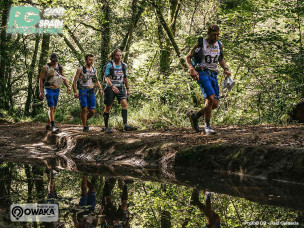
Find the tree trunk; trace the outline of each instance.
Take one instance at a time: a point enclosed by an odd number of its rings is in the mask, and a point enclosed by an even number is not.
[[[11,110],[15,109],[14,108],[14,103],[12,87],[12,80],[13,82],[12,73],[12,63],[7,60],[13,59],[12,58],[12,53],[8,52],[6,56],[6,60],[7,62],[5,72],[5,77],[7,80],[6,84],[5,99],[8,103],[8,108]],[[8,34],[7,39],[7,43],[10,43],[11,41],[11,34]]]
[[[176,29],[176,24],[177,18],[180,8],[181,5],[181,1],[177,0],[170,0],[170,27],[173,34],[175,37]]]
[[[124,58],[124,62],[126,62],[127,64],[129,53],[130,47],[132,42],[134,27],[135,29],[136,13],[137,9],[137,5],[138,1],[137,0],[133,0],[132,3],[132,8],[131,6],[132,12],[132,18],[130,24],[129,30],[128,32],[129,36],[128,34],[128,40],[126,46],[125,54]]]
[[[300,59],[299,66],[301,66],[302,67],[304,63],[303,50],[302,30],[301,23],[302,25],[301,18],[301,14],[299,13],[303,12],[300,10],[304,8],[300,8],[300,4],[299,0],[297,0],[297,19],[299,35],[299,39],[300,51],[299,50],[300,55]],[[302,70],[301,73],[299,72],[302,75],[300,83],[302,85],[301,90],[301,95],[303,99],[304,97],[304,84],[303,86],[304,78],[304,74]]]
[[[155,7],[157,16],[158,17],[160,22],[162,26],[166,32],[175,51],[180,61],[181,66],[185,69],[186,69],[185,61],[182,57],[181,59],[181,54],[178,46],[174,38],[174,35],[171,30],[164,18],[162,14],[161,10],[158,5],[152,2],[152,5]]]
[[[0,185],[0,196],[2,200],[1,201],[0,208],[2,208],[4,209],[10,206],[11,204],[11,199],[10,192],[12,179],[12,175],[11,175],[13,167],[15,166],[11,163],[7,163],[9,164],[3,167],[0,167],[0,180],[1,178]]]
[[[170,41],[167,37],[163,35],[163,32],[162,27],[159,23],[158,34],[159,32],[160,42],[160,50],[161,48],[160,57],[160,72],[164,74],[168,74],[170,69],[170,62],[171,50],[170,45],[171,47]],[[176,27],[176,21],[178,13],[180,8],[180,4],[179,0],[170,0],[169,2],[170,4],[169,9],[169,27],[171,31],[173,37],[175,37]],[[161,9],[163,8],[158,7],[160,12],[160,13],[157,13],[160,23],[162,24],[160,16],[160,14],[162,15],[163,10]],[[158,6],[161,6],[161,2],[159,2]]]
[[[161,228],[171,228],[171,213],[169,211],[163,210],[165,211],[161,211]]]
[[[168,211],[164,209],[161,212],[161,228],[171,228],[171,213]],[[162,184],[161,187],[162,191],[166,193],[167,196],[167,186],[166,184]]]
[[[100,1],[102,4],[101,11],[103,12],[104,16],[104,20],[101,20],[100,18],[100,22],[101,30],[103,31],[102,35],[101,48],[101,61],[99,77],[101,81],[102,81],[104,74],[104,66],[107,64],[108,60],[108,56],[110,52],[110,45],[111,31],[110,27],[111,21],[110,8],[110,4],[108,0],[100,0]]]
[[[160,73],[165,75],[169,73],[168,72],[170,67],[170,49],[168,45],[167,46],[168,42],[163,32],[163,28],[162,28],[161,24],[158,24],[158,32],[159,40],[160,54],[159,63],[160,69]]]
[[[138,11],[136,15],[135,20],[133,31],[134,31],[137,26],[139,20],[146,7],[147,3],[146,1],[142,1],[140,4]],[[120,48],[123,52],[127,44],[128,39],[129,41],[130,30],[131,29],[129,29],[126,35],[123,40],[121,46],[120,44]]]
[[[163,30],[163,28],[160,21],[159,14],[162,14],[164,10],[164,3],[160,1],[158,1],[157,4],[159,12],[160,13],[156,13],[157,18],[158,30],[159,45],[160,51],[159,64],[159,68],[160,74],[164,75],[168,75],[169,74],[170,64],[170,59],[171,53],[170,46],[170,41],[164,33]]]
[[[304,123],[304,99],[301,100],[303,101],[301,101],[297,104],[295,106],[291,112],[290,117],[291,115],[292,120],[298,121],[300,123]]]
[[[85,50],[84,49],[79,41],[79,40],[70,29],[68,26],[65,26],[65,27],[68,31],[68,32],[72,38],[73,40],[81,51],[82,53],[80,54],[84,57],[86,54]]]
[[[48,53],[50,46],[50,35],[48,34],[43,34],[41,49],[40,57],[38,67],[38,74],[36,83],[36,87],[35,91],[36,91],[34,103],[33,108],[33,116],[35,116],[41,112],[43,107],[43,105],[41,101],[39,99],[39,76],[42,69],[45,64],[47,63]]]
[[[304,57],[302,56],[303,52],[302,54],[303,49],[302,38],[302,34],[301,30],[302,32],[301,26],[302,22],[301,24],[301,19],[300,14],[301,10],[299,0],[297,0],[297,19],[299,34],[300,51],[301,57]]]
[[[39,46],[40,38],[39,34],[36,34],[35,46],[33,54],[32,63],[31,61],[30,69],[28,72],[28,83],[27,98],[25,106],[25,112],[24,112],[26,116],[30,114],[30,107],[32,100],[33,95],[34,97],[33,84],[33,74],[34,74],[37,57],[38,51]]]
[[[7,0],[2,3],[3,7],[1,14],[2,14],[1,28],[0,43],[0,57],[1,55],[0,62],[0,108],[3,108],[7,110],[10,108],[9,101],[9,96],[7,96],[7,94],[11,94],[10,87],[7,88],[8,82],[7,70],[8,60],[9,62],[8,53],[8,47],[7,42],[8,44],[8,38],[6,33],[6,29],[8,20],[9,10],[12,4],[12,0]]]

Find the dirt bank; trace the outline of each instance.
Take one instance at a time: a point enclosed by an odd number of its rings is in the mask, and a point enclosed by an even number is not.
[[[99,174],[110,176],[128,176],[145,180],[175,183],[193,186],[200,185],[205,188],[222,193],[243,197],[252,200],[287,206],[292,203],[291,207],[300,208],[304,200],[302,196],[304,179],[304,125],[298,125],[278,127],[272,126],[220,126],[216,128],[218,133],[214,136],[207,136],[195,133],[190,129],[150,130],[131,132],[122,132],[117,130],[111,135],[105,134],[100,127],[91,127],[89,133],[83,133],[81,126],[69,125],[59,125],[61,132],[53,135],[45,130],[45,125],[40,123],[0,124],[0,161],[26,162],[45,165],[49,167],[54,167]],[[283,181],[300,183],[297,187],[282,184]],[[297,195],[297,200],[289,198],[291,190],[293,196]],[[269,194],[274,196],[279,194],[278,198],[269,198]]]
[[[114,134],[108,135],[102,132],[100,127],[91,127],[90,133],[83,133],[80,126],[70,125],[60,125],[61,133],[54,135],[44,129],[44,125],[40,123],[19,123],[15,124],[7,123],[0,125],[0,146],[1,150],[0,159],[5,160],[15,160],[46,159],[60,157],[65,157],[72,160],[66,168],[77,169],[77,163],[84,162],[90,164],[137,168],[158,169],[165,173],[171,174],[176,169],[200,169],[254,176],[269,179],[277,179],[300,182],[304,183],[304,125],[278,127],[272,126],[223,126],[217,127],[218,134],[214,136],[207,136],[197,133],[193,133],[190,129],[152,130],[129,132],[123,132],[116,130]]]

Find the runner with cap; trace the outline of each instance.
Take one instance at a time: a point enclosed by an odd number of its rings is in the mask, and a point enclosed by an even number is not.
[[[39,95],[40,99],[44,99],[45,96],[46,98],[49,109],[48,116],[48,122],[46,126],[46,130],[51,130],[52,134],[57,132],[60,130],[56,126],[54,121],[57,104],[60,90],[62,83],[67,87],[67,92],[70,93],[71,89],[66,78],[64,76],[64,70],[62,66],[58,62],[58,58],[57,54],[53,53],[50,57],[50,62],[43,67],[39,79]]]

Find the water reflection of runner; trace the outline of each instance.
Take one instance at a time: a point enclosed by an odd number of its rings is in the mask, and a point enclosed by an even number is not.
[[[207,222],[205,228],[220,228],[220,218],[218,214],[211,209],[211,193],[205,192],[205,205],[199,201],[199,192],[197,189],[193,189],[193,190],[190,202],[192,205],[196,206],[205,214]]]
[[[48,181],[48,191],[46,203],[49,204],[57,204],[59,210],[59,205],[57,193],[55,185],[55,177],[57,173],[55,170],[50,170],[52,171],[47,171]],[[62,222],[60,222],[60,214],[58,214],[58,218],[59,218],[57,222],[45,222],[41,224],[41,227],[48,228],[61,228],[65,227],[64,223]]]
[[[47,199],[47,203],[54,204],[58,204],[57,194],[55,186],[55,178],[54,180],[56,173],[54,170],[51,170],[48,174],[48,190]]]
[[[121,203],[117,209],[115,205],[114,205],[111,199],[111,194],[115,184],[116,180],[117,179],[110,178],[112,179],[106,179],[106,180],[103,191],[102,208],[102,215],[103,215],[101,223],[101,227],[104,228],[129,228],[130,226],[129,221],[130,215],[129,217],[128,205],[127,200],[128,202],[128,196],[127,183],[124,183],[122,187],[121,202]]]
[[[81,208],[80,212],[74,211],[73,213],[73,217],[72,217],[74,225],[76,228],[89,227],[93,227],[97,226],[98,220],[98,216],[95,216],[95,212],[94,214],[96,203],[96,191],[95,184],[89,181],[86,175],[82,175],[81,190],[81,197],[79,203],[80,208]]]

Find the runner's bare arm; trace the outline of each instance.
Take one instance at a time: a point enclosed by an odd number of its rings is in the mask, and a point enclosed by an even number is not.
[[[193,57],[194,51],[199,45],[197,42],[194,47],[190,50],[185,59],[186,63],[187,66],[189,70],[189,74],[191,75],[194,80],[198,80],[199,79],[199,75],[197,71],[195,69],[192,64],[191,59]]]
[[[39,77],[39,96],[42,100],[44,96],[43,87],[43,81],[45,77],[46,67],[45,65],[42,69],[42,70]]]
[[[223,46],[222,44],[221,49],[222,58],[219,62],[220,66],[224,69],[224,73],[227,77],[231,76],[231,74],[225,60],[224,61],[223,54]]]
[[[74,77],[73,80],[72,86],[74,93],[75,98],[79,97],[78,96],[76,85],[77,80],[79,77],[81,72],[81,68],[78,68]]]
[[[124,82],[127,92],[127,96],[129,96],[129,89],[128,78],[124,78]]]
[[[63,79],[63,82],[67,89],[67,92],[70,93],[71,91],[71,89],[68,83],[67,79]],[[64,69],[62,66],[62,71],[61,75],[64,76]]]
[[[64,75],[64,68],[65,67],[61,66],[62,71],[61,74],[63,77]]]
[[[219,62],[220,66],[224,69],[224,74],[228,77],[229,77],[231,76],[231,72],[230,72],[225,60],[223,59],[220,61]]]
[[[102,89],[102,87],[99,81],[100,80],[96,80],[98,81],[95,83],[97,86],[101,95],[102,95],[103,97],[104,93]],[[98,78],[97,75],[97,69],[96,72],[96,77]]]
[[[190,50],[185,59],[187,67],[189,67],[187,68],[190,69],[190,70],[195,68],[192,66],[191,59],[193,57],[194,51],[198,46],[198,43],[196,43],[194,47]]]
[[[119,90],[114,86],[113,85],[109,77],[105,77],[105,80],[107,84],[111,87],[113,88],[111,89],[115,92],[114,93],[118,94],[119,92]]]
[[[224,74],[227,76],[231,76],[231,72],[230,72],[225,60],[224,59],[219,62],[220,66],[224,69]]]
[[[112,86],[111,79],[110,81],[109,77],[105,77],[105,82],[106,80],[107,85]]]

